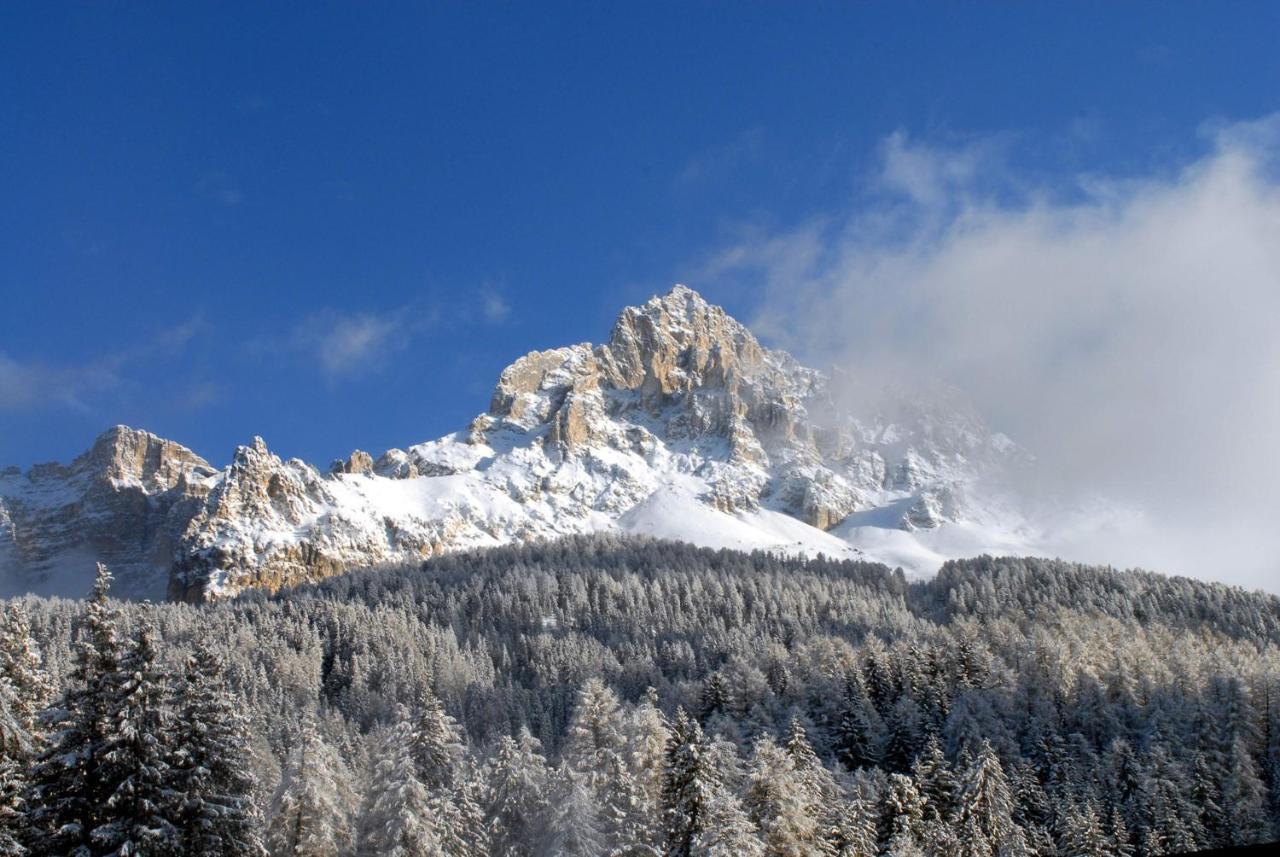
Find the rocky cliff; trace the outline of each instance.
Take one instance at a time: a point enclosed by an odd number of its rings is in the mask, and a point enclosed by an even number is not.
[[[230,464],[218,472],[188,450],[143,432],[114,428],[68,468],[49,465],[0,477],[0,572],[19,590],[54,580],[60,567],[94,556],[112,565],[133,592],[157,592],[192,601],[324,577],[357,566],[408,561],[459,548],[601,530],[647,533],[720,546],[881,558],[922,572],[945,556],[958,533],[964,551],[1001,548],[994,524],[1007,513],[981,482],[1017,454],[1010,441],[960,413],[915,406],[892,418],[839,403],[826,376],[760,344],[747,328],[682,285],[664,295],[622,311],[607,342],[531,353],[515,361],[499,377],[488,410],[452,436],[374,456],[358,450],[323,472],[300,460],[281,461],[260,438],[237,450]]]
[[[145,597],[164,591],[178,547],[188,524],[218,481],[218,471],[183,445],[119,425],[99,436],[90,450],[68,465],[37,465],[24,474],[13,468],[0,472],[0,594],[29,591],[56,594],[67,590],[67,583],[84,579],[97,559],[111,566],[117,577],[119,594]]]

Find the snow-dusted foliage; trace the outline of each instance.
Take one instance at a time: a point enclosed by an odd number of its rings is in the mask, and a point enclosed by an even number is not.
[[[353,840],[351,819],[357,809],[349,770],[333,747],[321,737],[314,722],[306,721],[296,738],[294,748],[285,762],[282,776],[271,806],[267,832],[268,847],[273,855],[292,855],[296,857],[317,857],[348,852]]]
[[[348,575],[270,597],[260,593],[207,606],[121,604],[108,599],[106,570],[87,603],[27,599],[8,605],[0,660],[0,854],[405,855],[537,857],[541,855],[814,857],[1088,855],[1143,857],[1270,840],[1280,830],[1280,599],[1210,584],[1047,561],[985,558],[949,564],[935,580],[915,584],[881,566],[823,559],[802,561],[600,536],[439,557],[421,566]]]

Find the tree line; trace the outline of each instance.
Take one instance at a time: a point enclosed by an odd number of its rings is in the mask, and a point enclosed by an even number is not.
[[[0,854],[543,855],[1155,855],[1271,840],[1280,823],[1280,604],[1275,597],[1196,581],[1040,560],[982,558],[948,564],[934,580],[915,584],[881,565],[698,549],[680,544],[596,536],[440,557],[418,567],[359,572],[270,596],[259,593],[207,607],[112,602],[105,569],[87,602],[26,598],[6,605],[0,660]]]

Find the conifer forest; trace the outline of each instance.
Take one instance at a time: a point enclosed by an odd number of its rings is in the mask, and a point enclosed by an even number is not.
[[[1270,841],[1280,829],[1280,598],[1216,584],[1046,560],[984,557],[947,563],[936,577],[919,583],[881,565],[708,550],[671,542],[592,536],[443,556],[414,567],[373,569],[269,595],[259,592],[208,605],[130,603],[112,599],[107,568],[83,601],[23,597],[3,604],[0,634],[0,855],[369,855],[653,857],[1155,856]]]

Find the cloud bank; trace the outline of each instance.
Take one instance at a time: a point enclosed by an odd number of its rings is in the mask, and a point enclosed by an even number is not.
[[[961,388],[993,425],[1038,456],[1036,494],[1080,503],[1099,495],[1143,511],[1139,519],[1115,519],[1107,533],[1061,533],[1062,554],[1280,590],[1280,229],[1280,116],[1206,130],[1207,151],[1194,161],[1137,177],[1076,176],[1069,184],[1034,182],[1008,166],[1001,140],[948,149],[919,144],[898,133],[884,141],[869,195],[853,207],[779,232],[752,232],[715,254],[706,275],[755,285],[763,296],[757,326],[769,338],[814,362],[835,363],[859,376],[923,387],[939,384]]]

